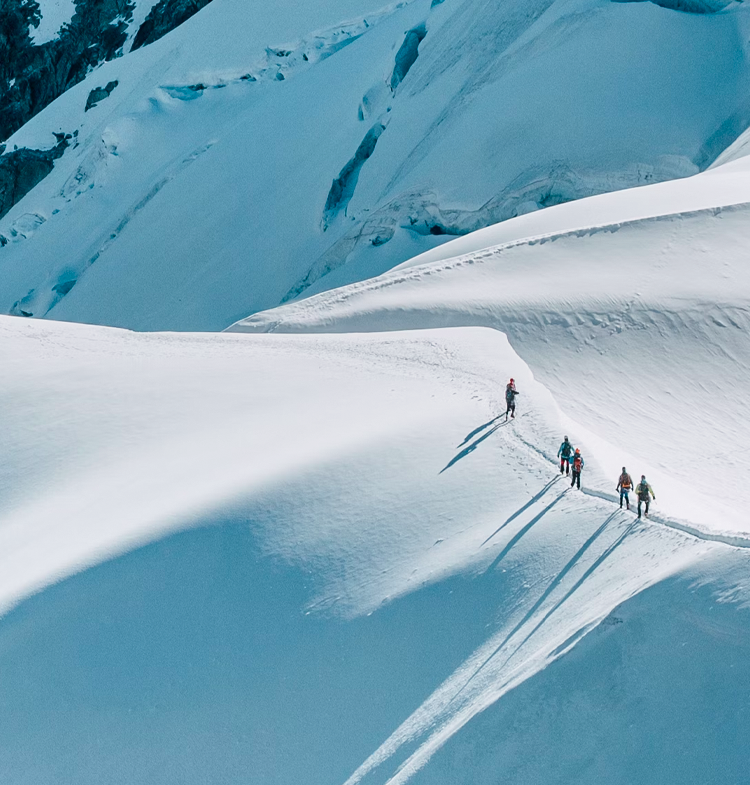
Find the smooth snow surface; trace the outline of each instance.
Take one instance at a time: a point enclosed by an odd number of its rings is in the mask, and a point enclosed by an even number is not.
[[[12,144],[48,147],[52,131],[78,132],[51,174],[0,221],[0,309],[17,315],[0,317],[0,783],[28,785],[197,785],[248,782],[284,785],[570,785],[697,785],[747,782],[750,528],[744,452],[750,438],[750,281],[746,256],[750,209],[748,8],[733,4],[720,13],[685,13],[658,5],[597,0],[424,0],[378,5],[356,0],[309,4],[216,0],[162,40],[99,68],[19,131]],[[645,472],[658,497],[647,520],[619,507],[614,486],[624,464],[636,481]],[[566,433],[586,456],[581,491],[560,474],[555,451]],[[505,421],[504,384],[512,375],[520,392],[516,419]],[[111,96],[83,114],[89,90],[116,80]],[[132,332],[117,328],[215,330],[240,319],[228,332]]]
[[[719,14],[681,13],[649,3],[617,3],[606,0],[407,0],[393,3],[356,0],[315,3],[216,0],[160,41],[102,65],[7,140],[10,145],[49,148],[55,132],[78,133],[52,173],[0,221],[0,234],[11,242],[1,249],[0,312],[145,329],[217,330],[252,312],[381,273],[452,238],[511,217],[594,194],[691,175],[706,168],[750,123],[750,71],[745,30],[750,8],[735,4]],[[109,97],[84,113],[90,90],[118,81]]]
[[[269,783],[492,782],[504,772],[516,772],[512,782],[534,782],[538,772],[579,772],[577,782],[598,783],[606,770],[640,771],[640,783],[678,783],[692,760],[719,765],[731,781],[747,769],[746,744],[724,753],[749,731],[743,663],[747,647],[747,550],[687,535],[656,522],[643,522],[588,489],[603,477],[599,458],[498,331],[476,328],[324,336],[147,334],[4,317],[0,322],[3,366],[0,601],[7,610],[0,626],[1,779],[13,783],[189,783],[242,781],[248,777]],[[707,741],[689,748],[679,768],[647,767],[640,743],[662,725],[676,742],[686,731]],[[571,490],[550,459],[564,427],[587,455],[584,491]],[[710,652],[722,666],[704,687],[706,706],[699,711],[691,688],[651,663],[678,654],[683,671],[701,678]],[[500,417],[501,381],[512,373],[522,393],[515,422]],[[596,734],[588,744],[539,745],[562,722],[569,736]],[[707,740],[715,730],[714,705],[732,728],[720,745]],[[721,679],[736,665],[740,679],[730,686]],[[616,716],[604,705],[613,703],[609,684],[616,684]],[[572,657],[546,668],[580,641]],[[674,580],[631,598],[672,575]],[[689,586],[705,585],[694,600]]]
[[[750,282],[746,260],[748,206],[750,193],[747,159],[740,159],[690,179],[583,200],[493,227],[443,248],[462,254],[445,260],[422,257],[384,276],[246,319],[232,329],[269,331],[354,331],[465,325],[491,326],[501,330],[566,412],[602,440],[597,452],[607,467],[608,479],[598,490],[610,493],[622,464],[647,474],[656,489],[661,511],[677,525],[696,525],[704,531],[748,533],[748,491],[743,455],[750,436],[745,392],[750,384]]]

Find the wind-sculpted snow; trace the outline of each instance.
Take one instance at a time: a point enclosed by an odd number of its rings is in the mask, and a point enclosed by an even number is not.
[[[703,14],[710,14],[717,13],[732,4],[733,0],[611,0],[614,2],[652,2],[660,7],[680,12]]]
[[[414,1],[377,4],[363,0],[337,0],[322,6],[277,0],[272,4],[227,0],[210,4],[163,39],[101,66],[22,128],[7,142],[31,149],[46,149],[53,132],[79,135],[53,171],[0,221],[0,234],[10,239],[10,228],[21,216],[41,216],[44,224],[34,233],[19,232],[0,253],[4,273],[0,282],[0,311],[145,329],[222,329],[245,315],[381,273],[456,236],[587,196],[691,175],[707,167],[750,123],[750,74],[742,31],[749,8],[736,5],[719,14],[683,14],[646,3],[613,3],[608,0]],[[78,283],[62,297],[56,286],[73,276]],[[94,106],[89,101],[115,82],[119,86]],[[211,152],[183,168],[197,149]],[[134,11],[142,21],[147,3]]]
[[[666,200],[663,215],[510,241],[451,259],[406,267],[375,279],[249,318],[232,329],[278,332],[391,330],[476,325],[500,328],[564,409],[611,446],[602,445],[610,475],[615,478],[622,464],[637,461],[657,486],[667,515],[706,530],[749,532],[743,510],[749,500],[741,457],[748,438],[743,391],[750,382],[750,359],[746,337],[750,322],[750,300],[745,258],[748,206],[740,203],[669,215]],[[695,179],[675,204],[690,203],[690,192],[704,183],[708,192],[734,181],[719,169]],[[592,200],[592,214],[611,215],[615,202],[623,202],[625,216],[638,192]],[[509,236],[520,229],[498,226],[496,234]],[[575,221],[578,210],[556,208]],[[727,191],[737,198],[743,190],[736,184]],[[642,210],[649,200],[648,191],[643,191]],[[548,211],[552,225],[561,218]],[[663,196],[668,186],[653,186]],[[737,177],[748,187],[743,171]]]
[[[0,782],[73,785],[195,785],[213,781],[324,785],[494,785],[498,782],[669,785],[693,781],[743,782],[748,768],[747,676],[750,534],[743,454],[750,435],[745,400],[750,378],[747,234],[750,192],[742,117],[746,116],[745,8],[691,15],[645,3],[459,0],[398,2],[375,9],[358,0],[267,5],[221,0],[157,43],[103,67],[19,133],[17,143],[30,147],[53,127],[75,140],[46,179],[7,214],[0,307],[17,313],[148,327],[216,328],[263,307],[402,265],[384,275],[254,315],[222,334],[141,332],[0,316],[0,729]],[[636,479],[645,473],[657,495],[648,520],[620,507],[614,486],[623,464]],[[579,491],[560,474],[556,450],[566,433],[587,459]],[[729,143],[720,165],[699,176],[570,203],[587,194],[694,173]],[[512,375],[520,392],[516,419],[506,420],[502,387]],[[520,217],[441,245],[445,239],[513,215]]]
[[[747,608],[723,599],[728,595],[722,579],[711,577],[718,571],[736,580],[749,569],[746,554],[736,553],[709,558],[705,566],[651,588],[620,607],[563,658],[506,695],[445,744],[428,766],[410,780],[415,785],[430,783],[492,783],[500,778],[512,783],[610,783],[622,785],[633,783],[742,782],[749,757],[744,742],[745,724],[733,710],[738,695],[747,696],[750,687],[746,667],[750,621]]]
[[[62,785],[188,783],[258,777],[269,783],[442,782],[449,770],[441,760],[475,743],[477,730],[521,687],[532,693],[531,708],[555,697],[544,670],[567,652],[599,646],[604,634],[628,650],[641,613],[628,611],[630,598],[670,576],[689,575],[699,561],[703,582],[721,581],[721,599],[734,607],[746,601],[744,551],[637,520],[608,499],[572,490],[558,473],[553,454],[563,428],[587,452],[584,491],[602,482],[602,466],[583,429],[561,416],[551,397],[497,331],[472,329],[330,336],[146,334],[4,317],[0,347],[6,372],[0,385],[3,460],[0,464],[0,600],[6,613],[0,621],[0,726],[5,730],[0,772],[4,781],[49,780]],[[688,630],[701,641],[716,601],[707,595],[655,643],[659,656]],[[515,762],[502,745],[473,750],[465,777],[484,784]],[[522,393],[515,422],[502,417],[502,381],[512,372]],[[699,731],[715,721],[710,714],[685,716],[664,706],[665,722]],[[746,733],[743,696],[721,692],[724,715]],[[624,757],[617,744],[584,755],[601,766]],[[740,753],[722,764],[732,774],[745,762]],[[700,669],[702,661],[685,652],[682,663]],[[554,765],[541,750],[535,757],[538,767]],[[636,709],[626,707],[618,721],[625,726]],[[687,593],[674,591],[669,601],[682,604]],[[661,772],[650,783],[677,783]],[[746,642],[740,621],[731,632]],[[638,605],[650,613],[649,592]]]

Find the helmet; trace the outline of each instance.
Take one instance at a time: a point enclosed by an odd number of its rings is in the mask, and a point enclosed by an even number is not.
[[[564,438],[565,441],[568,441],[568,437],[567,434]]]

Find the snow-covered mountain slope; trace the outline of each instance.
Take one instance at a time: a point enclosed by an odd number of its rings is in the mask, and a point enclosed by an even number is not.
[[[479,230],[412,258],[401,265],[401,269],[452,258],[509,242],[551,237],[561,234],[615,226],[638,221],[742,206],[750,202],[750,146],[750,134],[745,133],[718,158],[716,164],[700,175],[657,184],[647,187],[623,190],[614,195],[606,194],[557,206],[553,209],[529,214]]]
[[[610,445],[601,447],[611,479],[623,463],[641,465],[660,487],[659,497],[673,516],[710,528],[749,531],[745,509],[749,500],[742,456],[750,435],[744,391],[750,383],[750,358],[747,332],[750,325],[750,282],[745,261],[747,244],[747,159],[740,159],[694,178],[600,197],[517,219],[456,243],[456,250],[533,231],[537,234],[402,270],[246,319],[232,329],[272,331],[352,331],[478,325],[500,328],[565,411]],[[590,207],[588,228],[582,224]],[[543,231],[546,218],[552,230]]]
[[[2,318],[2,419],[0,622],[1,779],[13,783],[188,783],[254,780],[271,783],[418,782],[533,782],[537,772],[558,771],[549,781],[601,782],[601,772],[639,773],[645,785],[682,782],[684,767],[720,767],[730,782],[746,772],[746,745],[729,746],[749,730],[746,713],[747,549],[697,538],[655,522],[643,522],[587,489],[602,476],[596,455],[497,330],[470,329],[327,336],[148,334],[33,320]],[[570,490],[550,459],[564,427],[588,455],[583,493]],[[689,745],[651,769],[643,745],[662,724],[675,744],[687,732],[705,741]],[[522,415],[508,425],[499,418],[499,383],[511,373],[523,393]],[[696,706],[695,681],[677,680],[665,657],[715,692],[708,706]],[[589,745],[553,746],[559,717]],[[710,744],[718,707],[731,729],[721,744]],[[721,662],[710,679],[703,668],[709,652]]]
[[[293,298],[378,274],[447,239],[519,214],[591,194],[691,174],[707,165],[748,126],[747,8],[733,4],[719,13],[684,13],[650,3],[617,3],[606,0],[444,0],[417,0],[380,6],[369,0],[338,0],[321,5],[215,0],[163,39],[101,66],[16,133],[7,143],[37,150],[52,146],[52,132],[77,134],[53,171],[0,221],[0,234],[11,241],[1,250],[0,311],[150,329],[220,329],[243,316]],[[92,95],[102,99],[85,112]]]
[[[0,316],[0,731],[0,782],[34,785],[187,785],[245,782],[322,785],[551,783],[669,785],[747,779],[750,528],[742,456],[750,433],[744,396],[750,382],[747,246],[747,7],[719,2],[686,2],[617,3],[600,0],[415,0],[376,8],[364,0],[308,4],[215,0],[170,35],[98,69],[18,132],[10,144],[42,149],[53,130],[69,143],[52,172],[0,221],[0,311],[134,326],[209,329],[290,298],[403,265],[385,275],[252,316],[224,334],[140,332]],[[613,488],[623,463],[635,478],[646,473],[658,498],[647,521],[620,507]],[[560,476],[555,454],[565,432],[586,455],[582,491]],[[712,168],[692,178],[551,206],[569,199],[706,169],[725,147]],[[506,423],[501,391],[511,375],[520,389],[517,418]],[[438,247],[446,238],[518,213],[530,213]]]
[[[0,9],[0,143],[4,141],[68,89],[84,80],[91,71],[103,63],[155,41],[188,19],[211,0],[4,0]],[[0,201],[0,217],[6,213],[4,206]]]

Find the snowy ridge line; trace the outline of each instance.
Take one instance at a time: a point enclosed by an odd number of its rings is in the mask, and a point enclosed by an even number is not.
[[[310,67],[334,54],[355,41],[376,25],[417,0],[399,0],[367,15],[312,32],[291,44],[266,46],[264,55],[246,71],[239,71],[210,83],[206,82],[187,84],[167,84],[158,86],[172,97],[187,100],[200,96],[204,90],[223,88],[230,84],[282,81],[303,68]]]
[[[568,238],[581,238],[605,232],[615,233],[620,230],[647,224],[695,219],[704,216],[717,217],[724,213],[750,211],[750,202],[742,202],[734,204],[704,208],[692,211],[668,213],[620,222],[596,225],[563,231],[537,235],[496,245],[444,260],[386,273],[381,276],[322,293],[300,302],[280,306],[277,310],[293,313],[297,310],[309,310],[311,302],[316,302],[328,310],[348,300],[354,295],[375,291],[419,280],[424,276],[451,271],[468,265],[483,264],[500,256],[503,251],[525,246],[533,246]],[[260,321],[265,311],[241,320],[226,328],[225,332],[244,331],[244,325],[252,325],[255,320]],[[268,324],[261,332],[273,332],[284,325],[285,319],[283,315]]]
[[[697,539],[708,542],[714,542],[737,548],[750,549],[750,538],[735,534],[716,532],[709,532],[686,521],[666,516],[649,514],[648,518],[640,519],[645,523],[655,522],[668,528],[680,531]],[[581,489],[581,493],[616,504],[620,504],[618,498],[613,495],[603,491]]]
[[[641,519],[644,523],[655,522],[672,529],[682,532],[702,541],[720,543],[732,547],[750,549],[750,537],[726,532],[710,532],[684,520],[661,515],[651,515],[647,518]],[[585,495],[615,504],[619,506],[619,496],[607,492],[594,489],[580,488],[581,492]],[[546,451],[529,442],[516,432],[517,437],[522,444],[551,464],[557,469],[558,464],[557,460],[552,458]],[[551,487],[555,481],[551,481],[545,488],[544,492]]]
[[[349,257],[360,244],[372,243],[378,245],[388,242],[398,229],[409,230],[412,234],[426,236],[436,231],[459,238],[518,217],[515,209],[520,203],[538,200],[540,191],[553,189],[560,180],[571,181],[564,201],[569,202],[618,190],[632,189],[646,183],[638,166],[610,172],[605,181],[595,173],[568,170],[564,165],[557,164],[541,172],[536,166],[520,175],[503,190],[476,209],[463,209],[443,203],[438,194],[430,190],[420,190],[403,192],[372,213],[349,216],[359,221],[348,233],[341,237],[316,260],[304,276],[287,292],[280,304],[295,299],[307,289],[332,272],[347,264]],[[428,263],[419,261],[421,254],[391,269],[404,269]],[[659,178],[669,180],[686,176],[670,170],[669,175]],[[387,125],[390,117],[387,113],[379,118],[381,125]],[[566,170],[563,176],[560,172],[561,168]],[[483,248],[471,252],[480,252]]]

